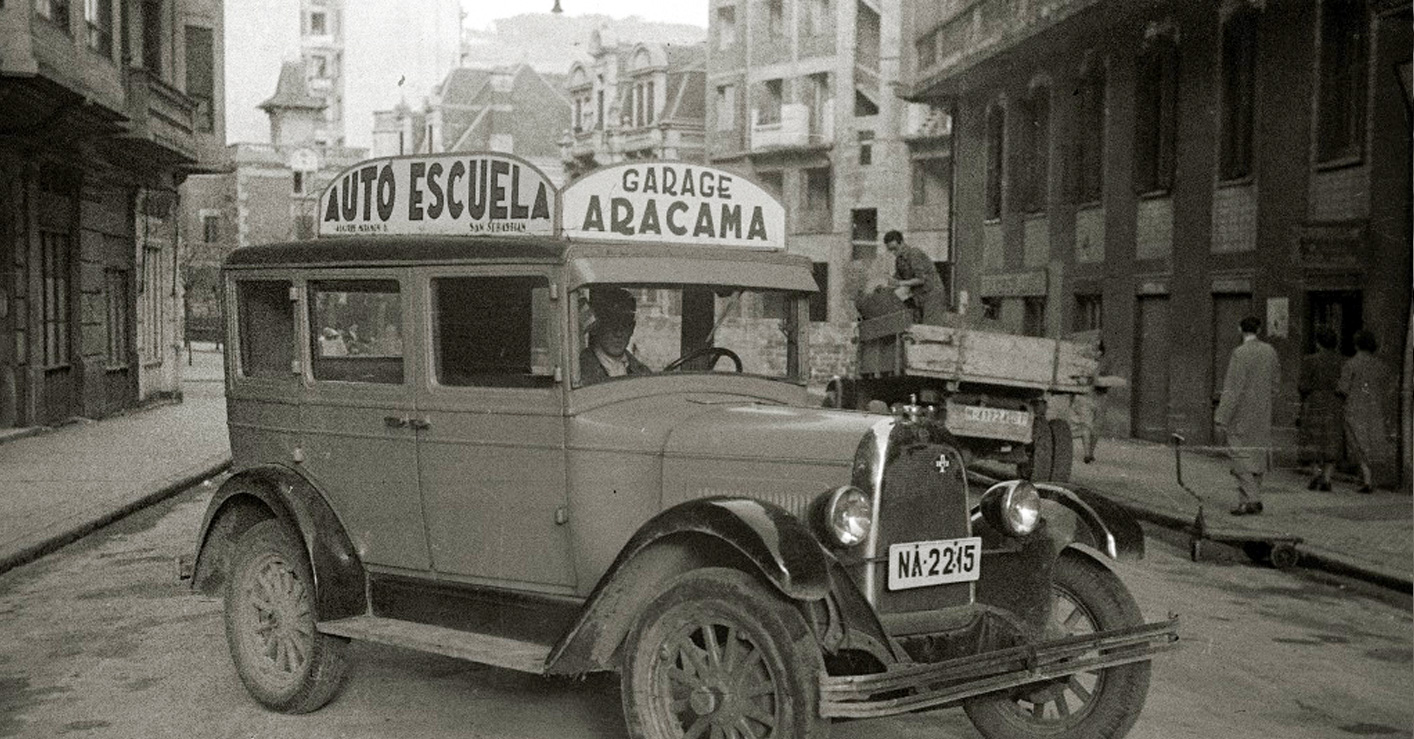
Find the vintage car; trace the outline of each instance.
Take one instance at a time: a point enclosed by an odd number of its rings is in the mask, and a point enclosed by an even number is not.
[[[809,260],[780,250],[643,241],[617,243],[524,233],[447,236],[370,233],[237,249],[224,264],[227,411],[235,472],[213,496],[198,536],[193,586],[224,597],[226,633],[237,672],[254,699],[274,710],[307,713],[331,701],[345,678],[350,638],[397,645],[543,675],[619,672],[626,724],[632,737],[823,737],[833,721],[961,706],[987,737],[1121,737],[1133,726],[1148,692],[1151,656],[1176,644],[1176,619],[1146,624],[1110,560],[1143,547],[1136,525],[1062,487],[1014,479],[976,494],[948,431],[906,406],[894,415],[824,408],[809,399],[809,297],[816,289]]]

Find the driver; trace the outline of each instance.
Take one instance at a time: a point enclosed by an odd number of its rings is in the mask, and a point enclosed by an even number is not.
[[[589,384],[627,375],[650,374],[651,370],[628,351],[629,342],[635,327],[636,300],[626,289],[615,287],[595,287],[590,290],[589,306],[592,311],[588,345],[580,352],[580,368],[582,383]]]

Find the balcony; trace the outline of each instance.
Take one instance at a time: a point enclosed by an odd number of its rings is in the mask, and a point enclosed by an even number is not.
[[[780,121],[754,124],[751,129],[750,150],[754,153],[788,150],[823,150],[833,146],[833,122],[830,116],[821,114],[812,116],[812,108],[803,104],[787,104],[781,106]],[[829,111],[832,107],[828,101],[822,107],[822,111]],[[760,112],[753,110],[753,119],[760,121]]]
[[[1029,39],[1057,28],[1073,26],[1078,16],[1102,4],[1102,0],[979,0],[971,3],[959,3],[960,11],[954,12],[949,8],[939,11],[943,15],[931,29],[926,19],[921,21],[914,47],[921,45],[930,48],[923,60],[915,58],[920,78],[912,81],[911,89],[903,97],[914,98],[930,92],[929,88],[963,73],[982,63],[1018,46]],[[1137,11],[1142,4],[1109,3],[1102,15],[1095,15],[1068,32],[1091,38],[1120,15]],[[1069,35],[1056,43],[1064,44]]]
[[[197,102],[147,70],[140,68],[129,68],[126,72],[125,83],[129,121],[128,129],[123,138],[143,143],[152,151],[146,152],[161,159],[194,162],[198,159],[198,147],[194,131],[194,116]]]
[[[646,127],[623,129],[617,132],[614,137],[616,150],[623,153],[649,150],[660,151],[664,141],[664,130],[655,125]]]
[[[947,110],[940,106],[918,103],[908,103],[901,124],[901,137],[908,143],[928,143],[946,140],[951,134],[952,122]]]

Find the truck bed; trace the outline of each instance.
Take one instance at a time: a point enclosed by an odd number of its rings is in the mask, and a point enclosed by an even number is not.
[[[860,359],[860,377],[914,376],[984,385],[1030,388],[1055,393],[1086,393],[1092,390],[1098,368],[1095,352],[1089,345],[1056,339],[1023,336],[962,326],[946,326],[910,323],[908,313],[896,313],[862,321],[859,325]]]

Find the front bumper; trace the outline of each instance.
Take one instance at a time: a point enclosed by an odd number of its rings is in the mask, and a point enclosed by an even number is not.
[[[934,663],[895,664],[882,673],[847,676],[820,675],[820,715],[837,718],[874,718],[924,710],[956,702],[962,699],[1083,672],[1152,659],[1155,654],[1178,647],[1178,616],[1163,621],[1003,649]]]

